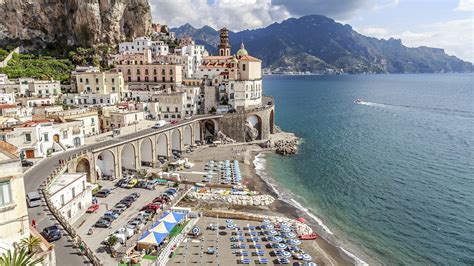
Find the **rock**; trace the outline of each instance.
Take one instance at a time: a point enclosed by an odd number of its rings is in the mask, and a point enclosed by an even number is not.
[[[226,136],[223,132],[219,131],[216,138],[219,142],[220,141],[224,144],[226,144],[235,143],[236,141]]]
[[[89,46],[100,43],[112,44],[139,36],[144,36],[152,32],[151,24],[152,24],[150,7],[147,0],[86,0],[0,0],[0,13],[3,17],[0,21],[0,40],[18,39],[31,41],[33,46],[43,46],[48,43],[61,43],[72,45]]]

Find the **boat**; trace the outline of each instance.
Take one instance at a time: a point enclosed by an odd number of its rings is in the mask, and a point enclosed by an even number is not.
[[[360,99],[357,99],[353,102],[356,103],[358,104],[364,102]]]
[[[312,234],[304,234],[299,236],[299,239],[302,240],[313,240],[318,238],[320,236],[314,233],[310,233]]]

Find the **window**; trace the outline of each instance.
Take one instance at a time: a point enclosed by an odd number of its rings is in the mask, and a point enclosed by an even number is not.
[[[178,108],[176,106],[175,108],[175,112],[178,112]]]
[[[99,79],[97,77],[96,79],[96,84],[100,83],[99,82]]]
[[[48,133],[44,133],[43,136],[44,141],[49,141],[49,137]]]
[[[75,187],[72,187],[72,192],[71,190],[72,196],[74,199],[76,195]]]
[[[100,102],[101,103],[103,103],[103,99],[101,97]]]
[[[96,91],[99,92],[100,88],[99,90],[99,87],[96,87]]]
[[[112,83],[116,83],[114,81],[114,78],[112,78],[111,81]]]
[[[82,77],[81,79],[80,77],[80,83],[84,82],[83,81]]]
[[[115,87],[112,87],[112,91],[115,92]]]
[[[93,101],[93,104],[96,104],[96,99],[94,97]]]
[[[0,206],[4,206],[13,203],[12,195],[11,194],[11,190],[10,181],[3,181],[1,182],[0,183]]]
[[[244,63],[242,66],[243,71],[246,71],[246,65]]]
[[[27,142],[31,142],[31,134],[27,133],[26,135],[25,133],[25,141]]]
[[[89,81],[87,77],[86,80],[86,84],[89,84]]]
[[[63,193],[61,196],[60,194],[60,203],[62,207],[65,203],[65,198]]]
[[[63,139],[67,139],[68,137],[68,132],[67,131],[63,131]]]

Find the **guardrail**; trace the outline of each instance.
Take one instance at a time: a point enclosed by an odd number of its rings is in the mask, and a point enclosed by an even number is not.
[[[85,242],[75,230],[68,222],[63,216],[60,212],[52,203],[50,199],[50,194],[48,189],[52,181],[67,170],[67,162],[87,153],[87,150],[84,150],[79,153],[75,154],[71,156],[63,163],[51,173],[43,183],[41,187],[41,191],[44,199],[48,208],[56,219],[70,236],[75,247],[83,246],[83,253],[90,261],[94,265],[100,266],[103,265],[100,260],[95,254],[93,250],[89,248]]]

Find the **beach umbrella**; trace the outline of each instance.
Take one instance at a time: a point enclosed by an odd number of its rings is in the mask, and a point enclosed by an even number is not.
[[[308,266],[317,266],[317,264],[313,262],[307,262],[303,265]]]
[[[278,236],[275,236],[274,239],[275,242],[282,242],[283,241],[282,237]]]
[[[231,219],[226,219],[226,223],[233,223],[233,220]]]
[[[268,225],[264,225],[266,229],[274,229],[274,226],[270,224],[266,224]]]
[[[227,228],[231,229],[235,228],[235,225],[233,224],[227,224]]]
[[[291,253],[287,251],[283,251],[285,252],[282,252],[282,255],[287,258],[290,258],[291,257]]]
[[[288,224],[284,222],[283,222],[279,224],[281,225],[279,226],[284,227],[288,227]]]
[[[200,232],[200,228],[198,226],[194,226],[196,227],[193,227],[191,231],[194,235],[198,235]]]
[[[298,236],[293,232],[289,232],[287,235],[288,238],[295,238]]]
[[[287,246],[286,245],[282,243],[278,243],[277,245],[278,249],[286,249]]]
[[[265,224],[270,224],[271,223],[270,220],[266,219],[264,219],[263,222]]]
[[[301,223],[306,223],[306,220],[302,217],[300,217],[296,220]]]
[[[301,241],[297,239],[292,239],[287,242],[291,245],[292,245],[296,246],[301,244]]]
[[[272,235],[276,235],[279,233],[277,231],[273,230],[272,230],[268,232]]]
[[[307,254],[303,254],[302,257],[303,260],[305,261],[309,261],[313,258],[311,256]]]
[[[287,233],[291,232],[291,229],[288,227],[283,227],[282,226],[281,231]]]

